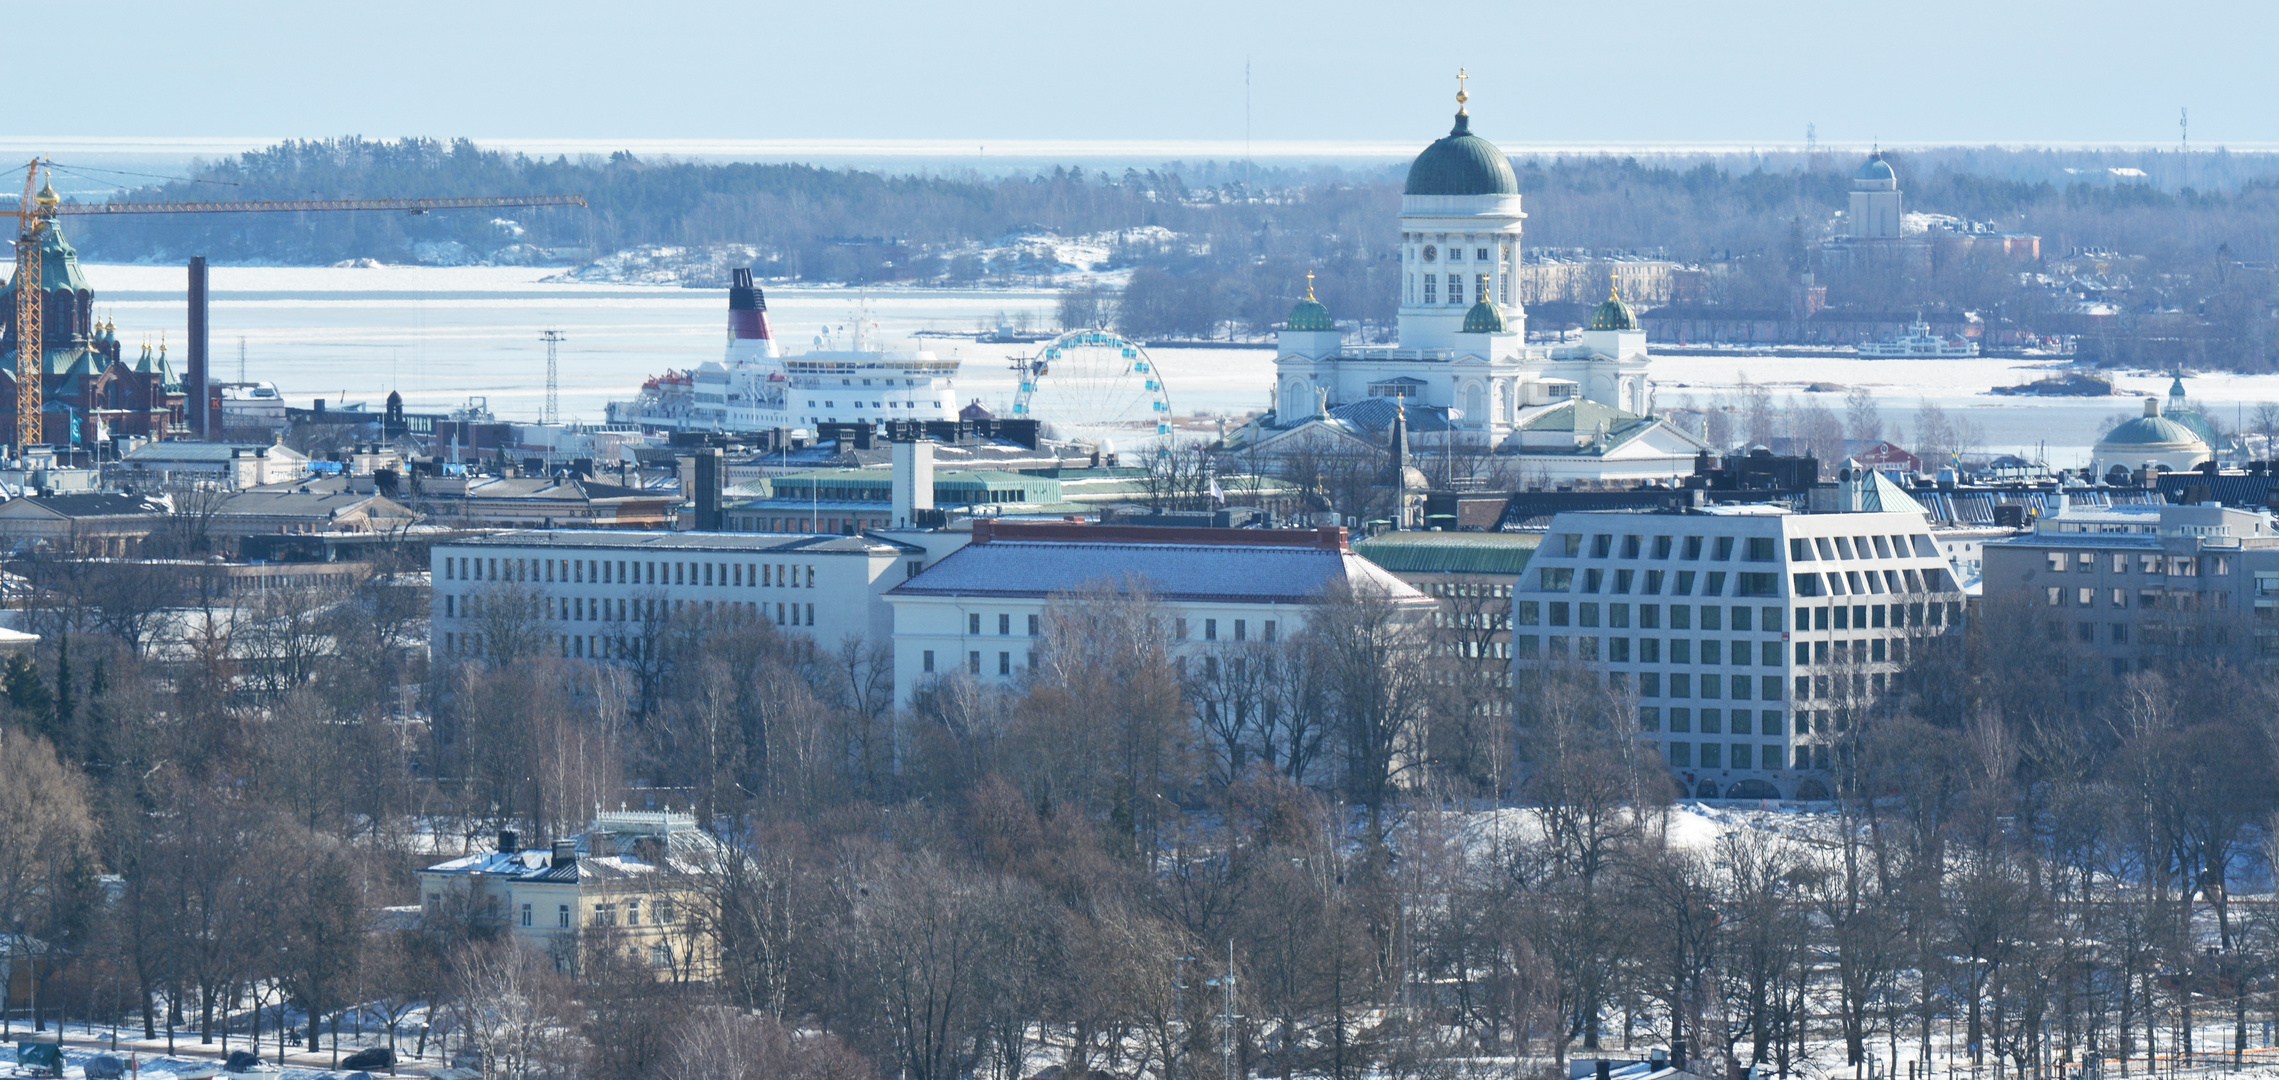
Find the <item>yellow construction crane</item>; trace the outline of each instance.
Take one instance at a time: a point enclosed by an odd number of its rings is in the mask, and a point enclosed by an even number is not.
[[[24,192],[19,207],[19,235],[15,249],[16,325],[17,334],[15,443],[18,450],[43,440],[44,310],[42,243],[55,217],[145,214],[399,210],[418,215],[437,210],[564,206],[585,208],[583,196],[567,195],[443,198],[147,203],[63,204],[49,183],[41,182],[42,167],[51,163],[36,158],[27,165]]]

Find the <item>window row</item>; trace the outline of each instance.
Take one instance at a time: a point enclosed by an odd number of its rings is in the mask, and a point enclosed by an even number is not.
[[[1846,537],[1790,538],[1789,543],[1791,562],[1906,558],[1910,556],[1929,558],[1938,556],[1936,547],[1929,535],[1910,536],[1900,534]]]
[[[2167,555],[2162,553],[2135,553],[2109,552],[2101,560],[2098,553],[2053,551],[2045,553],[2046,565],[2050,572],[2094,573],[2102,562],[2114,574],[2129,574],[2132,566],[2139,575],[2170,577],[2201,577],[2201,563],[2205,561],[2208,574],[2226,576],[2230,573],[2230,555],[2212,555],[2203,557]]]
[[[868,403],[871,408],[915,408],[924,407],[941,408],[943,403],[939,400],[923,403],[915,400],[884,402],[874,400]],[[825,399],[820,406],[824,408],[836,408],[835,401]],[[851,408],[864,408],[864,402],[858,400],[850,403]],[[815,399],[808,399],[805,404],[810,408],[818,407]]]
[[[1783,712],[1776,710],[1767,710],[1760,713],[1745,709],[1723,710],[1716,708],[1698,709],[1698,732],[1708,734],[1726,733],[1728,726],[1731,734],[1758,734],[1776,736],[1784,734]],[[1666,715],[1668,731],[1674,733],[1693,733],[1697,728],[1697,710],[1687,707],[1640,706],[1638,712],[1640,728],[1646,732],[1662,732]]]
[[[1015,672],[1011,651],[998,651],[995,655],[995,675],[1010,676]],[[966,672],[977,676],[984,673],[984,652],[977,650],[967,652]],[[938,673],[935,650],[924,650],[921,655],[922,673]],[[1026,667],[1034,669],[1038,654],[1033,650],[1026,650],[1025,655]]]
[[[1447,277],[1446,304],[1459,305],[1484,302],[1488,299],[1494,280],[1490,274],[1478,274],[1473,276],[1473,287],[1468,297],[1465,287],[1465,275],[1451,272]],[[1428,273],[1423,275],[1422,303],[1428,305],[1441,304],[1439,274]],[[1499,296],[1499,302],[1508,302],[1508,287]]]
[[[1700,561],[1707,550],[1714,561],[1731,561],[1742,538],[1730,536],[1707,538],[1697,535],[1678,537],[1667,535],[1621,535],[1619,558],[1668,560],[1674,557],[1687,561]],[[1586,534],[1568,533],[1548,536],[1541,553],[1572,558],[1582,556]],[[1750,537],[1744,550],[1747,561],[1774,561],[1777,550],[1773,537]],[[1601,559],[1616,557],[1616,534],[1589,534],[1590,558]]]
[[[1221,620],[1214,618],[1199,619],[1202,641],[1221,641]],[[1240,642],[1249,640],[1249,620],[1245,619],[1228,620],[1232,641]],[[1260,640],[1270,642],[1278,641],[1278,628],[1276,620],[1260,620]],[[1173,638],[1182,641],[1190,640],[1190,620],[1176,617],[1173,621]]]
[[[1665,639],[1657,638],[1645,638],[1581,636],[1574,638],[1572,656],[1576,659],[1622,663],[1721,666],[1779,666],[1783,663],[1781,642],[1776,641],[1755,642],[1738,640],[1729,643],[1718,639]],[[1535,656],[1526,645],[1519,649],[1522,658]],[[1798,643],[1800,662],[1808,655],[1803,648],[1805,643]],[[1524,636],[1516,640],[1533,640]]]
[[[1623,567],[1612,571],[1611,584],[1606,570],[1594,567],[1583,569],[1580,590],[1576,589],[1576,569],[1561,567],[1543,567],[1536,570],[1538,591],[1629,594],[1714,597],[1726,595],[1727,572],[1711,571],[1698,576],[1702,587],[1695,593],[1696,571],[1675,571],[1674,576],[1659,570],[1637,571]],[[1737,585],[1732,595],[1743,597],[1771,597],[1779,595],[1779,575],[1772,573],[1743,572],[1733,575]],[[1670,586],[1665,594],[1665,582]]]
[[[1849,699],[1855,702],[1864,702],[1885,694],[1898,692],[1902,682],[1902,673],[1856,672],[1794,676],[1794,698],[1798,701],[1820,700],[1825,701]]]
[[[1794,643],[1794,661],[1797,666],[1827,666],[1844,667],[1864,663],[1906,663],[1907,647],[1905,638],[1878,638],[1862,640],[1843,640]]]
[[[1692,629],[1749,631],[1755,626],[1772,633],[1782,629],[1781,607],[1773,606],[1668,605],[1668,629]],[[1514,605],[1515,622],[1520,626],[1552,625],[1594,628],[1601,625],[1602,604],[1592,601],[1579,602],[1522,600]],[[1625,601],[1603,604],[1604,626],[1627,629],[1633,625],[1633,605]],[[1664,605],[1639,603],[1635,607],[1636,627],[1644,629],[1662,629]]]
[[[1428,595],[1438,598],[1451,598],[1472,599],[1476,598],[1499,599],[1509,599],[1513,594],[1514,586],[1507,583],[1453,582],[1431,582],[1424,590]]]
[[[1666,749],[1669,766],[1680,768],[1778,770],[1788,758],[1780,745],[1757,746],[1748,743],[1684,742],[1668,742]],[[1797,769],[1810,769],[1811,747],[1797,746],[1795,750]]]
[[[816,566],[806,564],[746,563],[740,562],[507,558],[475,557],[446,557],[443,561],[446,580],[483,580],[576,583],[811,588],[816,586]]]
[[[2135,607],[2144,610],[2190,611],[2206,608],[2216,610],[2230,610],[2232,597],[2229,592],[2218,591],[2205,593],[2148,589],[2135,590]],[[2082,607],[2106,606],[2117,610],[2130,607],[2130,590],[2119,588],[2049,586],[2045,588],[2046,603],[2051,607],[2077,606]]]
[[[1012,636],[1014,626],[1012,613],[998,613],[995,618],[995,631],[998,636]],[[984,616],[979,613],[968,613],[967,633],[969,637],[983,634]],[[1041,625],[1041,616],[1036,614],[1028,614],[1025,623],[1026,637],[1040,637]]]
[[[766,601],[728,601],[673,599],[650,597],[618,598],[548,597],[543,599],[547,621],[568,622],[633,622],[665,620],[685,610],[741,610],[759,618],[769,618],[771,603]],[[773,602],[773,619],[778,626],[813,626],[815,607],[814,603]],[[447,618],[481,618],[483,593],[464,595],[448,594],[444,596]]]
[[[1944,568],[1927,568],[1920,571],[1910,568],[1905,570],[1804,572],[1792,574],[1792,586],[1795,596],[1804,597],[1882,594],[1910,594],[1957,591],[1950,574]]]
[[[1794,630],[1799,631],[1857,630],[1911,627],[1942,627],[1951,623],[1959,625],[1961,618],[1961,601],[1923,603],[1858,605],[1837,605],[1826,607],[1799,607],[1795,609]]]

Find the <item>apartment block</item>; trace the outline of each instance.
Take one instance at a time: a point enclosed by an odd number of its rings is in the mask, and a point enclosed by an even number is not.
[[[2243,510],[2214,505],[2065,506],[2037,521],[2032,532],[1983,546],[1986,602],[2028,603],[2043,608],[2059,628],[2120,675],[2164,657],[2226,649],[2267,659],[2279,655],[2279,528],[2268,509]]]

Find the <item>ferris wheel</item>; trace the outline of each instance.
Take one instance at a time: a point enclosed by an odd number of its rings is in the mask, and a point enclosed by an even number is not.
[[[1119,438],[1151,440],[1172,435],[1170,403],[1159,370],[1141,346],[1105,329],[1072,330],[1047,343],[1034,357],[1013,359],[1012,365],[1019,377],[1019,389],[1012,409],[1015,419],[1036,419],[1054,436],[1065,440],[1094,441]]]

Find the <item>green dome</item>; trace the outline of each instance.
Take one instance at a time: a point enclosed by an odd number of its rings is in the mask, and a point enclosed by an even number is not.
[[[1429,145],[1414,161],[1407,175],[1404,191],[1405,195],[1509,195],[1518,193],[1516,177],[1508,160],[1498,148],[1486,140],[1469,132],[1467,113],[1458,112],[1451,133]]]
[[[1311,332],[1332,331],[1336,329],[1334,321],[1327,308],[1309,295],[1292,308],[1285,322],[1286,330],[1296,332]]]
[[[1484,300],[1477,303],[1470,308],[1461,329],[1461,333],[1496,334],[1508,333],[1507,325],[1498,307],[1492,303]]]
[[[1589,328],[1594,331],[1638,331],[1640,326],[1632,309],[1617,296],[1611,296],[1596,308]]]
[[[1895,169],[1877,151],[1862,165],[1855,175],[1855,180],[1862,181],[1879,182],[1896,181]]]
[[[2096,444],[2099,454],[2109,447],[2178,446],[2198,446],[2205,449],[2205,444],[2193,431],[2181,424],[2164,416],[2146,416],[2131,420],[2116,427]]]

